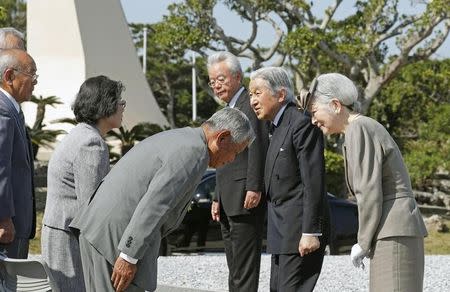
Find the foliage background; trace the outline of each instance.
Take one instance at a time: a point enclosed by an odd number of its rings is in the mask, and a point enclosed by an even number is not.
[[[341,1],[329,6],[322,16],[314,15],[312,8],[315,2],[302,0],[288,1],[244,0],[240,1],[218,0],[185,0],[169,5],[167,13],[160,22],[151,25],[135,23],[129,24],[137,49],[142,47],[144,25],[148,28],[147,51],[138,50],[139,55],[146,54],[148,60],[147,79],[162,110],[173,128],[199,124],[221,107],[207,85],[206,56],[213,51],[225,49],[252,61],[250,70],[267,65],[281,65],[291,71],[298,90],[318,74],[325,72],[336,71],[350,76],[359,86],[366,105],[366,114],[381,122],[399,145],[410,173],[414,189],[432,190],[431,180],[439,173],[449,173],[450,114],[449,93],[450,59],[434,60],[429,58],[448,36],[450,0],[415,1],[415,5],[423,5],[423,12],[416,15],[406,15],[399,11],[397,0],[380,1],[376,0],[355,1],[356,13],[338,19],[334,13]],[[328,138],[326,157],[328,191],[345,197],[342,156],[340,150],[341,138]],[[213,11],[220,4],[237,15],[241,20],[252,26],[252,34],[247,39],[225,33],[218,23]],[[26,2],[14,0],[1,0],[0,5],[0,26],[12,26],[22,31],[26,30]],[[159,130],[140,126],[134,129],[118,131],[111,135],[121,141],[125,149],[133,146],[136,141]],[[191,79],[192,61],[188,54],[191,50],[196,52],[198,122],[191,122]],[[262,24],[273,28],[275,36],[272,44],[262,46],[256,43],[254,34]],[[385,44],[387,39],[394,40],[397,48],[394,52]],[[47,137],[49,133],[42,126],[37,128],[42,137]]]

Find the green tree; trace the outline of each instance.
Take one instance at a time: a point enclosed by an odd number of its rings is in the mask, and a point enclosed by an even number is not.
[[[2,0],[0,3],[0,27],[13,27],[20,31],[24,33],[26,32],[26,3],[21,0]]]
[[[43,147],[53,148],[52,144],[53,145],[56,141],[57,136],[66,133],[64,130],[55,130],[43,129],[47,126],[43,122],[47,106],[51,106],[53,107],[58,104],[63,104],[56,96],[43,97],[41,96],[37,97],[33,95],[30,101],[37,105],[35,121],[31,128],[27,126],[28,132],[30,136],[35,160],[40,147],[45,146]]]
[[[297,90],[305,87],[318,74],[334,71],[347,75],[358,84],[362,93],[361,99],[363,112],[367,112],[372,104],[376,107],[385,107],[385,98],[380,93],[402,70],[406,66],[429,59],[446,40],[450,29],[449,0],[419,1],[409,2],[419,12],[405,16],[399,9],[399,0],[356,0],[354,6],[355,13],[344,17],[337,17],[336,11],[342,8],[343,0],[330,1],[331,5],[321,12],[312,9],[317,1],[302,0],[282,1],[256,0],[184,0],[169,6],[169,13],[158,26],[162,33],[160,41],[165,46],[182,53],[191,48],[204,57],[211,51],[226,50],[252,61],[251,69],[257,69],[263,65],[284,66],[292,70]],[[328,190],[338,192],[343,187],[343,172],[342,157],[339,153],[340,139],[328,139],[327,164]],[[236,33],[227,34],[217,20],[215,12],[219,6],[227,8],[242,20],[242,26],[250,27],[250,34],[246,37],[242,37]],[[261,45],[256,41],[262,25],[272,27],[274,35],[273,42],[267,45]],[[412,160],[409,155],[418,154],[413,142],[408,140],[410,152],[404,156],[407,161]],[[389,118],[407,123],[401,114]],[[415,159],[425,165],[425,159]]]
[[[178,51],[182,51],[190,48],[204,55],[209,50],[227,50],[239,56],[251,59],[253,69],[260,67],[264,63],[270,62],[275,66],[283,65],[289,67],[294,74],[297,89],[304,87],[315,76],[323,72],[336,71],[346,74],[359,83],[363,90],[362,103],[365,112],[381,89],[391,81],[405,65],[429,58],[443,43],[448,35],[450,27],[449,8],[450,0],[416,1],[412,3],[420,12],[414,15],[404,15],[399,10],[399,0],[359,0],[354,3],[355,13],[343,18],[336,18],[336,12],[344,1],[336,0],[323,12],[316,15],[312,8],[316,1],[303,0],[283,1],[257,0],[185,0],[169,6],[169,13],[158,26],[164,33],[161,43]],[[244,25],[250,26],[251,32],[247,38],[226,34],[215,17],[214,10],[219,5],[224,5],[241,19]],[[261,24],[272,26],[275,37],[270,45],[262,46],[256,41]],[[395,48],[386,46],[388,41],[397,43]]]
[[[380,96],[370,109],[370,115],[382,123],[388,130],[401,149],[410,174],[413,186],[419,189],[426,189],[429,185],[429,181],[439,169],[450,171],[448,160],[450,156],[450,86],[449,82],[450,70],[450,59],[441,60],[423,61],[408,65],[401,70],[398,75],[386,88],[381,91]]]
[[[172,128],[192,125],[192,94],[191,90],[192,86],[192,68],[193,64],[185,57],[186,47],[181,48],[173,47],[166,40],[166,33],[160,22],[156,24],[147,26],[149,31],[147,40],[148,48],[146,53],[151,65],[147,70],[147,78],[157,101],[163,112],[166,116]],[[205,80],[207,80],[206,66],[203,58],[197,58],[195,64],[197,75],[197,84],[202,90],[197,90],[197,109],[198,123],[200,123],[214,113],[218,107],[217,103],[209,97],[213,94],[208,87]],[[143,24],[131,24],[133,37],[137,47],[142,47],[143,37]]]

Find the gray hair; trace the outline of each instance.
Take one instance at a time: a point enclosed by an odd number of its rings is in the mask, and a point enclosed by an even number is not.
[[[293,84],[289,76],[288,72],[284,69],[280,67],[264,67],[252,72],[250,76],[250,80],[259,79],[264,80],[267,84],[269,89],[274,95],[282,89],[286,90],[286,102],[294,101],[294,93]]]
[[[347,77],[341,74],[337,73],[329,73],[317,76],[317,86],[313,97],[314,101],[324,104],[328,104],[335,97],[339,102],[353,111],[359,111],[360,105],[358,101],[358,89],[351,80]]]
[[[222,62],[226,63],[228,68],[233,75],[240,74],[241,74],[241,80],[242,78],[242,70],[241,65],[237,57],[233,54],[229,52],[225,51],[221,51],[213,54],[209,56],[207,62],[207,66],[208,70],[215,64]]]
[[[246,115],[241,112],[240,110],[228,107],[226,107],[218,111],[214,114],[206,121],[204,122],[211,130],[215,131],[228,130],[231,132],[232,140],[235,143],[239,144],[248,141],[249,145],[253,142],[255,138],[255,134],[252,128],[249,120]]]
[[[4,73],[7,69],[11,68],[19,70],[26,70],[28,68],[23,68],[23,65],[19,62],[17,54],[18,49],[7,49],[5,50],[0,50],[0,72],[1,76],[0,79],[2,79]]]
[[[17,29],[11,27],[7,27],[5,28],[0,28],[0,49],[20,49],[24,50],[25,49],[24,45],[25,43],[24,38],[24,34],[17,30]],[[7,37],[9,36],[12,35],[16,37],[21,40],[21,42],[22,46],[19,47],[13,46],[8,42]]]

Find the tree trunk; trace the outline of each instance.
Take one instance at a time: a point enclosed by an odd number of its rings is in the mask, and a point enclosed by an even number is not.
[[[382,83],[379,77],[376,78],[371,78],[368,83],[363,92],[363,97],[361,103],[361,107],[360,111],[362,114],[366,114],[372,102],[375,97],[380,91],[382,87]]]

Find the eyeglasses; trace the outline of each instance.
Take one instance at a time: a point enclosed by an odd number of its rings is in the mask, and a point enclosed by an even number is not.
[[[38,81],[37,80],[39,76],[40,75],[35,74],[31,74],[17,69],[13,68],[14,71],[18,72],[30,77],[32,80],[32,82]]]
[[[126,106],[126,100],[121,99],[121,100],[118,101],[118,105],[122,107],[123,108],[127,107]]]
[[[215,80],[213,79],[208,82],[208,85],[212,88],[214,88],[217,84],[219,85],[223,85],[227,80],[228,79],[224,76],[218,76]]]
[[[304,111],[306,111],[312,98],[313,97],[317,87],[318,82],[317,78],[314,78],[307,93],[303,94],[301,94],[298,96],[299,108]]]

